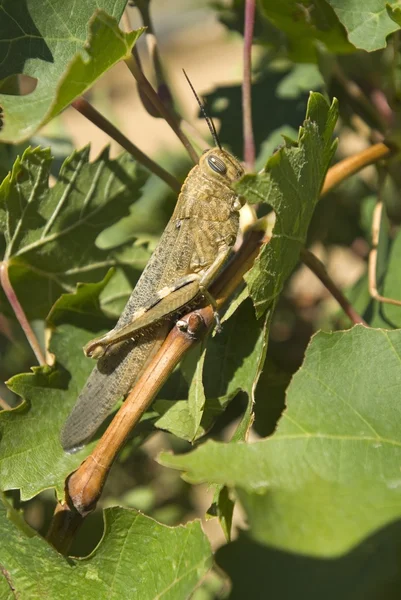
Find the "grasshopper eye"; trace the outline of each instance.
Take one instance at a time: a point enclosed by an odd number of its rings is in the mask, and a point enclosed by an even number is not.
[[[222,175],[226,174],[227,170],[225,163],[219,158],[213,155],[210,155],[207,160],[208,164],[212,170]]]

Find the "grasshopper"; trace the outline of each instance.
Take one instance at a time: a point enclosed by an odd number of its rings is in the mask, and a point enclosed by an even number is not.
[[[89,342],[84,349],[85,354],[98,360],[62,430],[61,442],[64,449],[71,452],[78,449],[91,438],[118,400],[127,394],[164,341],[178,314],[201,295],[214,306],[213,299],[208,292],[208,288],[226,260],[236,240],[239,228],[239,212],[243,203],[231,186],[243,175],[244,171],[239,161],[221,147],[212,121],[204,114],[217,146],[204,152],[183,183],[174,212],[127,303],[114,329],[105,335]],[[190,83],[203,112],[203,107]]]

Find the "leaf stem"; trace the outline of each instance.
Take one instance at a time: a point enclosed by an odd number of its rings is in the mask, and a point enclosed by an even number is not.
[[[18,321],[36,357],[38,362],[41,366],[46,365],[46,361],[37,338],[32,328],[31,327],[23,309],[19,301],[10,281],[8,271],[8,263],[4,261],[0,263],[0,283]]]
[[[314,273],[340,305],[346,314],[354,324],[361,324],[368,326],[365,320],[360,316],[352,305],[347,299],[329,275],[323,263],[310,251],[304,248],[302,249],[300,254],[302,262]]]
[[[151,159],[127,138],[123,135],[121,131],[117,128],[91,105],[85,98],[79,97],[71,103],[73,107],[90,121],[116,141],[140,163],[161,179],[173,189],[178,194],[181,189],[181,183],[173,176]]]
[[[244,41],[243,56],[243,72],[242,95],[243,123],[244,149],[244,159],[247,169],[252,171],[254,167],[255,157],[255,148],[252,121],[252,103],[251,80],[252,68],[251,59],[253,35],[255,15],[255,0],[245,0],[245,7]]]

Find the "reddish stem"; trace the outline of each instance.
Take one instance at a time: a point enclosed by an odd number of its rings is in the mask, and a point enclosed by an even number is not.
[[[46,365],[46,361],[36,336],[29,323],[24,311],[10,282],[8,271],[8,263],[3,261],[0,265],[0,283],[17,319],[20,324],[31,347],[40,365]]]
[[[244,148],[244,158],[246,166],[248,170],[253,170],[255,159],[255,148],[252,121],[252,114],[251,75],[251,58],[253,35],[255,15],[255,0],[246,0],[245,5],[244,47],[243,58],[243,73],[242,96],[243,122]]]

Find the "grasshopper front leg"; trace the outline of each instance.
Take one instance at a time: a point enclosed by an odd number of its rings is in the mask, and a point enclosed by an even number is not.
[[[134,314],[131,323],[117,330],[113,329],[105,335],[90,341],[83,349],[86,356],[97,359],[103,356],[109,351],[117,350],[122,342],[140,334],[141,330],[149,327],[171,314],[177,311],[193,300],[200,294],[204,295],[214,308],[216,321],[219,326],[219,321],[214,298],[206,290],[227,258],[230,248],[225,248],[219,252],[213,263],[202,273],[193,273],[181,278],[170,286],[165,286],[154,296],[146,306]]]

